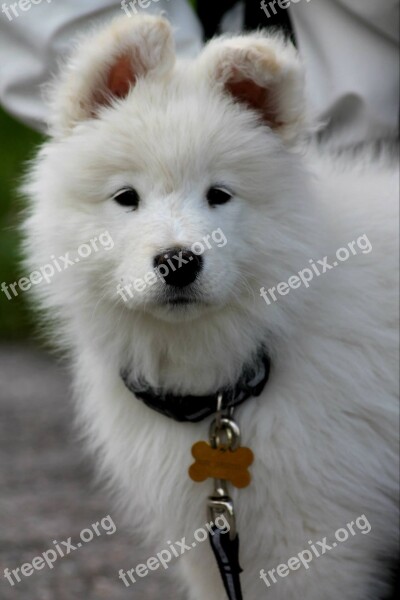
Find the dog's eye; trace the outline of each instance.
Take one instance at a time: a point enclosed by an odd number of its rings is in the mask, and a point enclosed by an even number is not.
[[[210,206],[214,206],[224,204],[231,200],[233,196],[229,191],[224,188],[220,187],[211,187],[207,193],[207,199]]]
[[[122,206],[130,207],[136,209],[138,206],[140,199],[138,192],[132,188],[125,188],[120,190],[113,195],[113,200]]]

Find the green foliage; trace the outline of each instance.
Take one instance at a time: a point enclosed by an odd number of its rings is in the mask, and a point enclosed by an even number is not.
[[[19,213],[24,207],[23,202],[18,196],[17,189],[23,170],[25,161],[33,156],[35,147],[41,141],[41,136],[28,128],[22,125],[0,110],[0,282],[13,283],[23,274],[19,265],[20,257],[20,236],[18,231]],[[32,323],[27,305],[26,293],[20,291],[18,296],[8,300],[4,293],[0,290],[0,339],[10,339],[24,337],[29,333]]]

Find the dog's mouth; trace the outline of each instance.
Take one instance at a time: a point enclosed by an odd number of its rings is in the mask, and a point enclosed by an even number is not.
[[[161,302],[161,304],[167,307],[175,309],[188,307],[188,308],[205,304],[205,302],[200,295],[196,294],[184,293],[185,294],[179,293],[170,293],[165,295]]]
[[[168,305],[175,306],[183,306],[191,304],[197,304],[198,302],[199,301],[193,298],[181,297],[175,297],[177,298],[173,298],[167,299],[165,303]]]
[[[202,295],[197,292],[193,289],[189,289],[185,290],[166,289],[159,303],[163,306],[173,310],[186,309],[188,310],[193,307],[202,305],[206,304]]]

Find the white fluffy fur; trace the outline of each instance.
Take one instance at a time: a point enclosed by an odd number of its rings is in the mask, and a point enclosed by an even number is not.
[[[61,345],[69,347],[74,360],[78,414],[101,469],[118,492],[129,520],[149,535],[154,554],[164,549],[167,540],[192,539],[195,529],[205,524],[205,501],[212,483],[194,484],[187,476],[193,442],[207,437],[208,422],[180,425],[146,408],[124,386],[119,376],[120,367],[126,364],[153,383],[181,392],[206,393],[235,380],[243,363],[262,341],[269,348],[274,368],[261,398],[248,400],[237,412],[245,444],[254,450],[253,483],[246,490],[231,490],[238,513],[244,599],[295,600],[375,600],[387,590],[388,574],[385,560],[393,558],[396,548],[398,448],[397,374],[396,213],[398,178],[389,158],[362,152],[336,158],[323,148],[296,150],[290,141],[302,134],[305,120],[301,68],[293,50],[277,38],[263,38],[263,34],[213,41],[195,62],[175,64],[169,49],[169,35],[165,21],[150,17],[118,21],[79,48],[54,91],[52,103],[53,138],[44,144],[24,186],[31,200],[31,213],[26,221],[28,269],[35,269],[108,229],[116,245],[112,251],[94,253],[90,258],[58,275],[50,285],[35,286],[42,306],[56,316]],[[205,267],[199,284],[209,306],[172,310],[156,304],[161,283],[151,287],[126,305],[115,292],[118,282],[142,276],[151,269],[153,256],[164,248],[191,244],[221,226],[228,244],[204,255]],[[259,294],[260,286],[272,287],[307,266],[310,258],[318,259],[366,233],[373,247],[371,254],[360,254],[312,282],[310,289],[297,289],[268,307]],[[358,535],[312,563],[309,570],[295,571],[268,590],[259,577],[260,568],[271,569],[308,547],[308,540],[331,539],[335,530],[364,513],[373,527],[369,535]],[[126,98],[113,101],[91,118],[89,103],[122,45],[131,45],[133,62],[140,38],[141,76]],[[174,568],[189,585],[188,597],[194,600],[226,598],[207,542],[181,557]],[[273,93],[284,129],[266,127],[256,112],[233,100],[221,84],[228,69],[257,81]],[[204,198],[207,188],[223,181],[236,192],[231,203],[211,209]],[[127,183],[138,190],[142,199],[138,211],[128,212],[109,198]]]

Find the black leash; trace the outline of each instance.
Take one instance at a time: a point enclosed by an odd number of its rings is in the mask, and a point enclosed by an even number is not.
[[[239,563],[239,538],[237,534],[233,540],[215,525],[212,529],[213,533],[209,537],[211,546],[215,556],[224,586],[229,600],[241,600],[243,599],[240,581],[240,574],[242,570]]]

